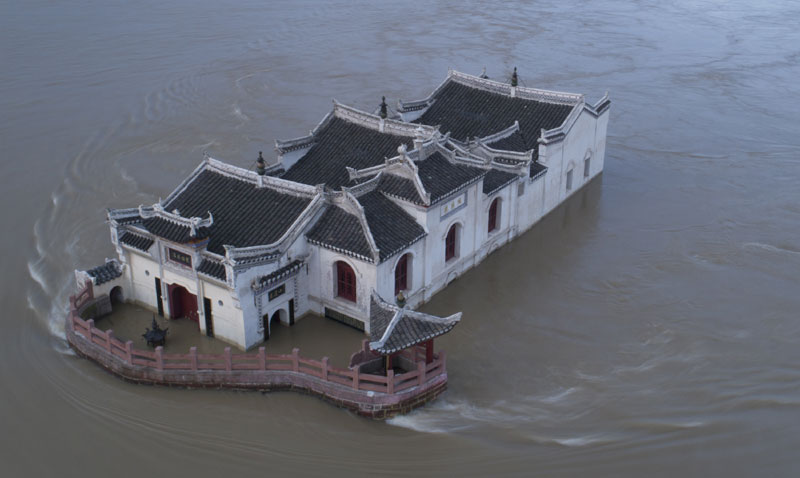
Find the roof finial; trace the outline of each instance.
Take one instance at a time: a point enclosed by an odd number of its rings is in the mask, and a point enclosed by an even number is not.
[[[266,171],[266,163],[263,157],[263,155],[262,151],[259,151],[259,156],[256,162],[258,175],[263,176],[265,175]]]
[[[488,75],[486,73],[486,69],[485,65],[482,69],[482,74],[481,72],[480,78],[485,79],[489,79]]]
[[[517,67],[514,67],[514,69],[511,80],[511,85],[512,87],[516,87],[518,86],[518,82]]]
[[[387,105],[385,101],[385,96],[382,96],[382,101],[380,105],[380,116],[382,119],[386,119],[388,114],[387,111]]]

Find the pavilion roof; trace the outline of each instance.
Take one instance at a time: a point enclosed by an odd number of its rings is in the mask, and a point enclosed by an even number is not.
[[[450,331],[461,320],[461,312],[444,318],[418,312],[404,308],[400,308],[383,300],[374,290],[371,295],[370,310],[370,347],[373,351],[385,355],[391,354],[442,335]]]

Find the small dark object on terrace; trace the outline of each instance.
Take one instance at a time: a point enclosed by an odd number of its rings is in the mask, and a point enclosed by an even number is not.
[[[163,329],[159,326],[156,320],[154,314],[153,316],[151,328],[146,328],[146,332],[142,336],[146,341],[148,346],[154,347],[159,346],[165,346],[166,337],[169,327]]]

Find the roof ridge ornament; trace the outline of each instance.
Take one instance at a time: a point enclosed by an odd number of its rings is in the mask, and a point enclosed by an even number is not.
[[[487,74],[487,70],[485,66],[482,69],[481,76],[480,74],[479,78],[484,79],[489,79],[489,77]]]
[[[382,100],[380,104],[380,114],[379,114],[382,119],[386,119],[388,115],[388,107],[385,100],[386,100],[385,96],[382,96]]]
[[[518,78],[517,67],[514,67],[514,68],[511,79],[511,86],[513,87],[517,87],[518,85]]]
[[[257,170],[257,174],[260,176],[264,176],[266,173],[266,163],[263,157],[263,152],[259,150],[259,155],[257,161],[256,160]]]

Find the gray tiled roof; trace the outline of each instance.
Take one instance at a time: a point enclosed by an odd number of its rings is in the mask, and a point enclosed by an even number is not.
[[[271,244],[281,237],[310,203],[311,199],[283,193],[267,187],[257,187],[251,183],[210,170],[204,170],[163,208],[168,211],[178,210],[182,217],[206,217],[210,211],[213,216],[213,223],[210,227],[199,229],[197,237],[191,238],[188,228],[157,217],[143,220],[142,225],[153,234],[178,243],[209,236],[208,251],[224,255],[223,245],[242,247]]]
[[[363,208],[366,221],[379,252],[379,259],[381,263],[425,236],[425,231],[410,215],[379,191],[372,191],[357,198]],[[372,261],[372,253],[366,238],[366,233],[357,217],[336,206],[330,206],[306,236],[310,242]]]
[[[483,187],[483,193],[489,195],[504,187],[515,180],[518,176],[515,174],[509,172],[493,169],[488,172],[484,178]]]
[[[390,174],[383,174],[378,189],[386,194],[404,199],[415,204],[423,205],[424,203],[412,181],[413,180]]]
[[[515,121],[519,121],[520,131],[505,142],[516,151],[525,151],[537,148],[541,128],[550,129],[560,126],[568,116],[574,106],[549,103],[526,99],[516,98],[467,86],[450,80],[435,96],[435,101],[429,108],[415,123],[430,125],[441,125],[440,129],[443,133],[450,132],[453,138],[462,141],[471,138],[488,136],[511,126]]]
[[[529,177],[532,178],[534,177],[540,173],[547,170],[547,169],[548,168],[543,165],[536,162],[531,162],[529,173]]]
[[[110,260],[104,264],[88,270],[86,272],[93,278],[96,285],[100,285],[115,279],[122,275],[122,268],[117,260]]]
[[[197,268],[197,272],[216,278],[225,282],[226,278],[226,272],[225,267],[222,263],[205,258],[204,257]]]
[[[358,200],[364,209],[367,222],[378,249],[381,263],[422,238],[426,235],[425,230],[404,210],[378,191],[375,191],[359,196]]]
[[[294,260],[288,264],[266,275],[260,277],[256,279],[257,285],[263,287],[275,282],[301,268],[305,263],[299,260]]]
[[[418,169],[418,175],[425,189],[431,196],[431,205],[444,198],[454,192],[478,180],[487,173],[487,170],[465,165],[457,164],[450,162],[440,152],[435,152],[423,160],[415,162]]]
[[[372,261],[371,251],[359,219],[354,215],[348,213],[337,206],[330,206],[306,235],[310,242]]]
[[[136,234],[130,232],[126,232],[121,235],[119,239],[119,242],[140,250],[146,252],[148,251],[154,242],[152,239]]]
[[[286,171],[282,178],[310,185],[323,184],[336,190],[351,183],[346,167],[363,169],[383,163],[385,158],[396,156],[398,146],[405,143],[410,150],[414,142],[411,138],[384,133],[335,117],[315,135],[314,144],[300,160]]]
[[[406,309],[401,309],[386,302],[373,292],[370,304],[370,348],[374,351],[384,355],[391,354],[442,335],[450,331],[459,322],[461,317],[460,313],[446,318],[442,318]]]
[[[181,225],[160,217],[154,217],[142,220],[142,226],[149,232],[157,236],[173,242],[182,243],[187,243],[193,241],[198,241],[209,237],[209,228],[199,228],[196,232],[196,236],[191,236],[189,227]]]
[[[498,150],[524,152],[533,149],[538,150],[538,136],[527,142],[524,134],[521,130],[514,133],[509,136],[487,144],[491,148]]]

